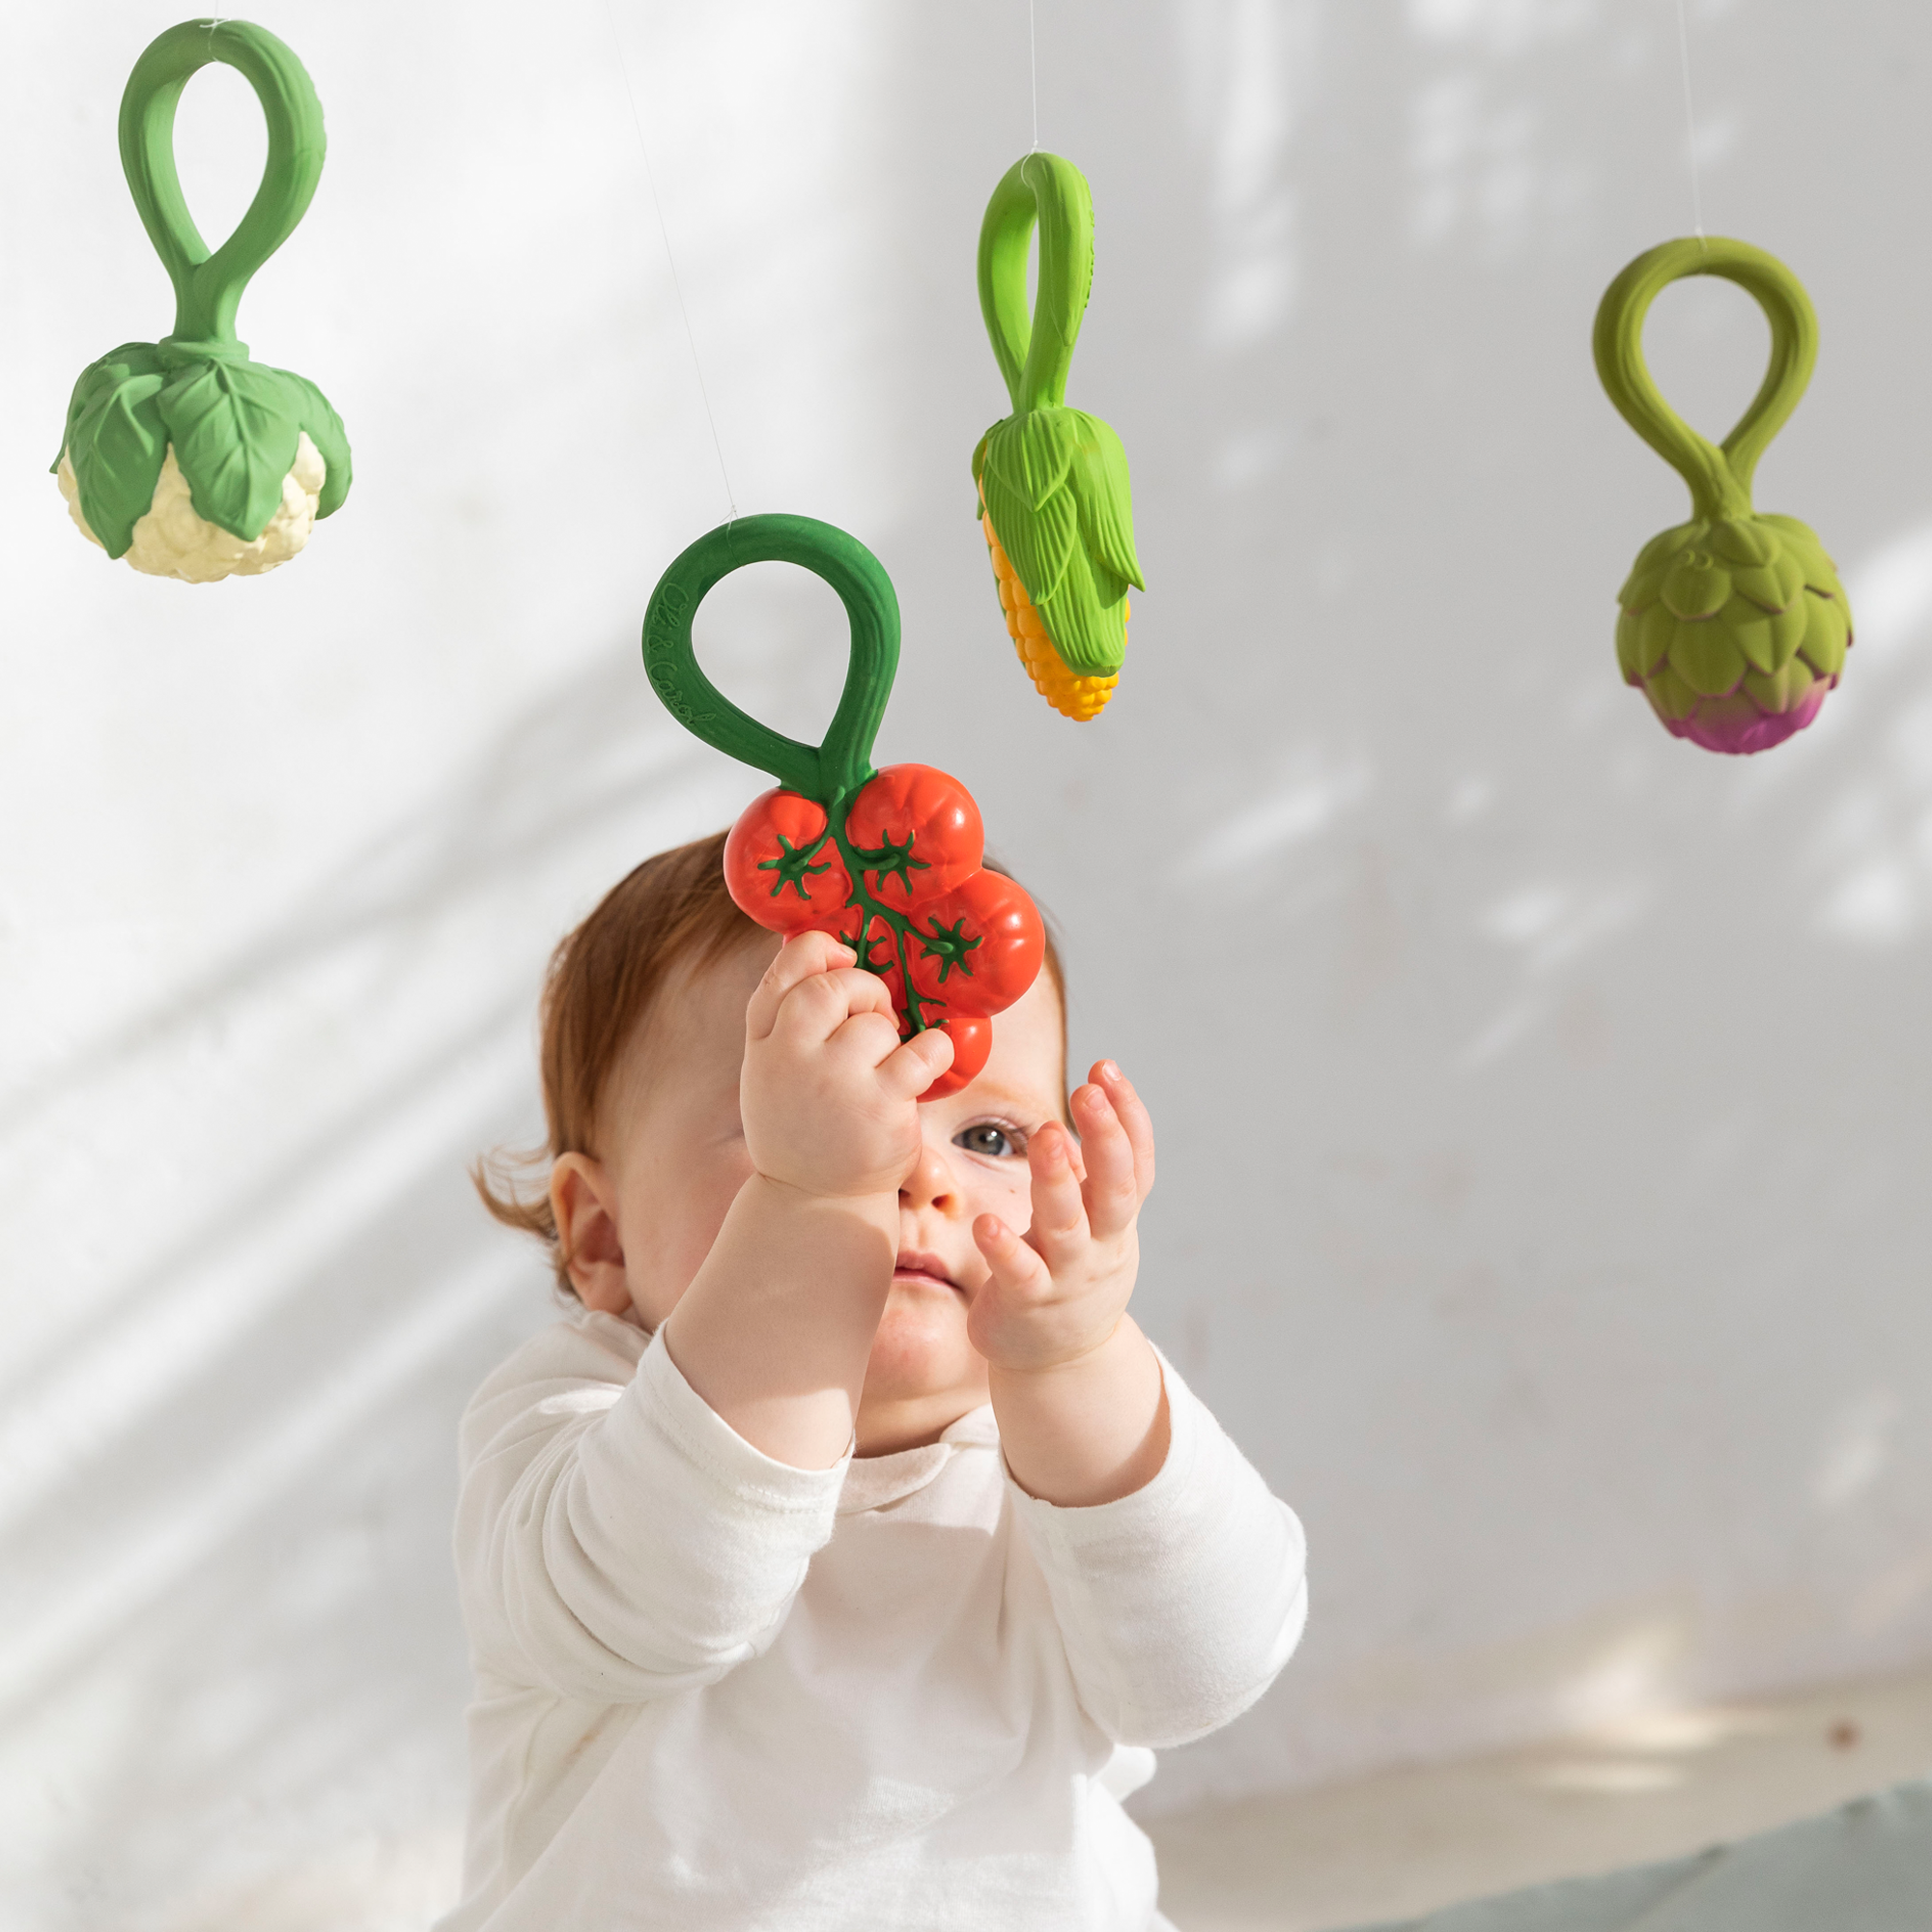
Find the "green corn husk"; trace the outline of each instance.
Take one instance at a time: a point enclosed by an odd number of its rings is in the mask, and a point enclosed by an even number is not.
[[[1058,156],[1035,152],[1008,170],[989,200],[980,234],[978,269],[982,316],[1012,404],[1012,413],[991,426],[973,452],[972,471],[980,497],[975,512],[987,518],[1065,666],[1079,677],[1118,673],[1124,659],[1126,592],[1144,587],[1133,537],[1129,469],[1122,440],[1102,419],[1065,405],[1065,389],[1093,275],[1093,209],[1087,183],[1072,163]],[[1040,238],[1037,303],[1030,314],[1026,297],[1026,265],[1036,224]]]

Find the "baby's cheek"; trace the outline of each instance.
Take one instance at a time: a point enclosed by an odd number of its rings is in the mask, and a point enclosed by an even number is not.
[[[1012,1164],[1012,1172],[992,1178],[986,1192],[987,1197],[979,1211],[994,1214],[1016,1234],[1025,1234],[1030,1228],[1033,1211],[1030,1173],[1024,1161],[1016,1160]]]

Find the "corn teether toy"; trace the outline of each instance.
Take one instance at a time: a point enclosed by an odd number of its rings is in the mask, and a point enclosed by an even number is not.
[[[270,570],[301,551],[316,521],[340,507],[352,481],[350,450],[342,423],[318,389],[299,376],[254,362],[235,333],[236,311],[246,283],[296,228],[313,196],[327,150],[321,106],[307,73],[287,45],[261,28],[242,21],[196,20],[178,25],[157,37],[137,61],[122,99],[118,135],[123,167],[141,220],[173,284],[177,306],[173,332],[157,343],[127,342],[86,368],[74,385],[54,474],[81,534],[139,571],[198,583]],[[211,254],[186,209],[173,155],[174,121],[183,87],[199,68],[217,60],[238,69],[253,87],[268,119],[268,158],[261,185],[233,235]]]
[[[1044,928],[1030,896],[1010,878],[984,868],[981,816],[960,782],[932,767],[909,763],[874,770],[869,756],[899,660],[899,615],[892,582],[868,549],[832,526],[803,517],[762,514],[717,527],[682,553],[661,576],[646,611],[642,645],[650,681],[673,717],[705,742],[781,781],[747,807],[728,836],[724,866],[731,897],[757,924],[784,934],[816,929],[837,934],[887,983],[903,1036],[940,1026],[953,1041],[952,1065],[922,1096],[929,1100],[960,1090],[983,1067],[992,1045],[991,1018],[1024,994],[1043,961]],[[850,657],[842,694],[821,746],[804,745],[753,720],[719,693],[695,661],[691,628],[699,602],[730,571],[765,559],[798,563],[830,583],[849,612]]]
[[[1119,437],[1099,418],[1064,406],[1065,385],[1093,275],[1093,208],[1087,183],[1069,160],[1037,151],[1022,158],[1000,181],[985,211],[979,245],[978,279],[982,315],[1013,412],[987,431],[972,457],[980,514],[1009,635],[1036,688],[1064,716],[1082,722],[1095,718],[1113,694],[1123,660],[1129,586],[1144,589],[1133,542],[1128,465]],[[1040,236],[1037,304],[1029,316],[1026,283],[1030,242],[1037,222]]]
[[[1831,560],[1810,528],[1791,517],[1754,513],[1750,490],[1755,465],[1804,392],[1816,356],[1817,323],[1805,291],[1781,262],[1737,241],[1687,239],[1662,244],[1633,261],[1608,287],[1598,311],[1594,333],[1595,365],[1611,401],[1636,433],[1679,471],[1691,491],[1693,520],[1658,535],[1643,548],[1618,596],[1617,651],[1626,683],[1640,685],[1667,730],[1712,751],[1747,754],[1773,748],[1810,724],[1840,676],[1853,633],[1848,604]],[[1641,351],[1641,325],[1654,298],[1671,281],[1697,273],[1721,276],[1742,286],[1763,307],[1772,329],[1771,364],[1754,399],[1720,446],[1710,443],[1668,408],[1649,375]]]

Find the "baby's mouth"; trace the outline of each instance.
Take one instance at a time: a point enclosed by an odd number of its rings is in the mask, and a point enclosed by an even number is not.
[[[957,1292],[958,1286],[938,1258],[928,1253],[917,1251],[904,1251],[896,1259],[894,1278],[895,1283],[924,1285]]]

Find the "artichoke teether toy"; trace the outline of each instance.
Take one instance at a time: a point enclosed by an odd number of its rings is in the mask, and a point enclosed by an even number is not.
[[[1062,715],[1083,722],[1096,717],[1114,692],[1123,661],[1129,587],[1144,588],[1133,543],[1128,465],[1119,437],[1104,421],[1064,405],[1068,370],[1093,279],[1093,211],[1088,186],[1076,167],[1059,156],[1034,152],[1007,171],[987,206],[979,243],[978,277],[982,315],[1014,412],[988,430],[972,457],[981,520],[1010,637],[1035,686]],[[1037,300],[1030,318],[1026,287],[1029,244],[1037,220],[1039,233]]]
[[[1606,392],[1632,428],[1680,472],[1691,491],[1693,521],[1661,533],[1642,549],[1618,597],[1617,653],[1626,682],[1641,686],[1666,729],[1712,751],[1747,754],[1775,747],[1810,724],[1841,673],[1853,632],[1848,605],[1831,559],[1810,528],[1793,518],[1753,512],[1751,486],[1755,464],[1804,394],[1816,357],[1816,320],[1802,284],[1774,257],[1738,241],[1690,239],[1664,243],[1633,261],[1608,287],[1598,311],[1594,333],[1595,363]],[[1671,281],[1693,274],[1720,275],[1746,289],[1767,313],[1773,339],[1770,366],[1756,396],[1721,445],[1712,445],[1663,402],[1642,359],[1641,328],[1652,300]]]
[[[1044,928],[1030,896],[1011,879],[983,867],[981,818],[969,792],[944,772],[913,763],[874,770],[869,753],[890,695],[898,658],[899,617],[894,586],[878,560],[856,539],[829,525],[797,516],[762,515],[734,521],[698,539],[667,568],[647,606],[642,643],[650,681],[671,715],[705,742],[781,781],[747,807],[728,836],[724,864],[731,897],[756,923],[783,934],[818,929],[839,935],[886,983],[905,1037],[937,1025],[952,1038],[953,1063],[922,1098],[958,1092],[983,1067],[991,1046],[991,1018],[1024,994],[1043,961]],[[731,570],[767,559],[799,563],[839,594],[850,618],[850,660],[841,696],[822,746],[804,745],[753,720],[719,693],[696,663],[691,629],[698,603]]]
[[[179,24],[156,39],[137,61],[122,99],[118,134],[123,166],[142,222],[173,283],[177,305],[174,331],[157,343],[129,342],[84,369],[72,392],[55,475],[81,533],[137,570],[197,583],[266,572],[298,553],[317,520],[339,508],[351,485],[350,450],[342,424],[317,387],[299,376],[253,362],[235,333],[236,309],[248,280],[292,233],[310,203],[326,148],[321,106],[305,70],[280,40],[247,22],[202,20]],[[186,209],[172,152],[175,115],[182,90],[194,72],[213,60],[235,67],[253,86],[268,119],[269,148],[262,184],[233,235],[211,254]]]

